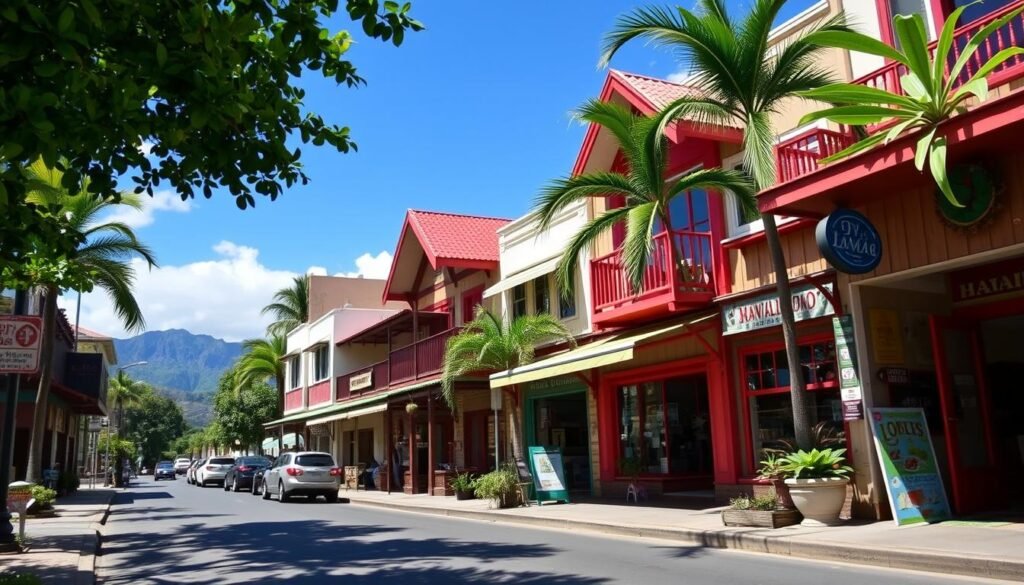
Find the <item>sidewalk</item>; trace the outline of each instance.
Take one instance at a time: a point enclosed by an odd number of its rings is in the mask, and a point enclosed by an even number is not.
[[[959,522],[898,528],[891,522],[856,523],[830,528],[810,528],[795,526],[777,529],[724,527],[717,507],[697,510],[621,504],[617,501],[524,507],[504,510],[490,509],[488,501],[476,500],[458,501],[454,498],[369,491],[342,490],[339,495],[355,504],[436,515],[568,530],[581,529],[622,536],[667,539],[705,546],[895,568],[1024,581],[1024,523]]]
[[[60,498],[55,504],[57,516],[50,518],[39,518],[29,517],[26,523],[26,536],[29,542],[29,551],[24,553],[0,555],[0,570],[36,574],[47,584],[90,585],[95,581],[95,557],[99,544],[97,533],[99,523],[103,521],[115,492],[111,489],[98,488],[94,490],[80,489],[73,495]],[[16,531],[18,526],[15,520]]]

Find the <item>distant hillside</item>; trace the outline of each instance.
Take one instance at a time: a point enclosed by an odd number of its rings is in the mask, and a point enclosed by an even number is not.
[[[221,374],[235,361],[242,351],[240,343],[226,342],[208,335],[196,335],[180,328],[163,331],[150,331],[131,338],[114,340],[120,366],[145,360],[146,365],[131,368],[128,372],[133,378],[147,382],[178,403],[182,408],[187,422],[193,426],[203,426],[208,423],[212,415],[212,398]]]

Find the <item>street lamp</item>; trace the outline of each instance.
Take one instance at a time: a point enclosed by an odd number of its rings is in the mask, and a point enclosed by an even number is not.
[[[105,467],[105,481],[104,486],[113,485],[114,481],[113,477],[108,477],[106,470],[110,468],[110,452],[111,434],[114,426],[108,423],[107,430],[107,443]],[[123,366],[117,366],[118,373],[127,369],[138,366],[148,365],[148,362],[143,360],[127,364]]]

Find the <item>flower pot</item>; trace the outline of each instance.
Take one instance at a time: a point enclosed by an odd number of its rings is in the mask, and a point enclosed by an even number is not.
[[[797,509],[805,517],[800,525],[809,526],[832,526],[840,523],[839,515],[845,502],[848,478],[830,477],[832,478],[798,479],[786,479],[785,483],[789,489],[790,495]]]
[[[470,500],[475,498],[474,490],[470,489],[464,490],[455,490],[455,495],[457,500]]]
[[[773,529],[796,524],[800,522],[800,514],[794,509],[779,509],[770,511],[726,509],[721,514],[724,526],[741,526],[764,527]]]
[[[784,479],[780,478],[771,478],[770,481],[776,494],[780,507],[787,509],[794,509],[795,506],[791,496],[789,488]]]

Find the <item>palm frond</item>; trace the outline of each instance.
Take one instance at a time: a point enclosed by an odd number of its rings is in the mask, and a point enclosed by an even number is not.
[[[575,279],[580,253],[585,250],[590,249],[602,235],[610,231],[614,225],[627,219],[630,209],[629,207],[622,207],[606,211],[589,222],[572,237],[556,267],[556,283],[564,298],[571,298],[574,293]]]

